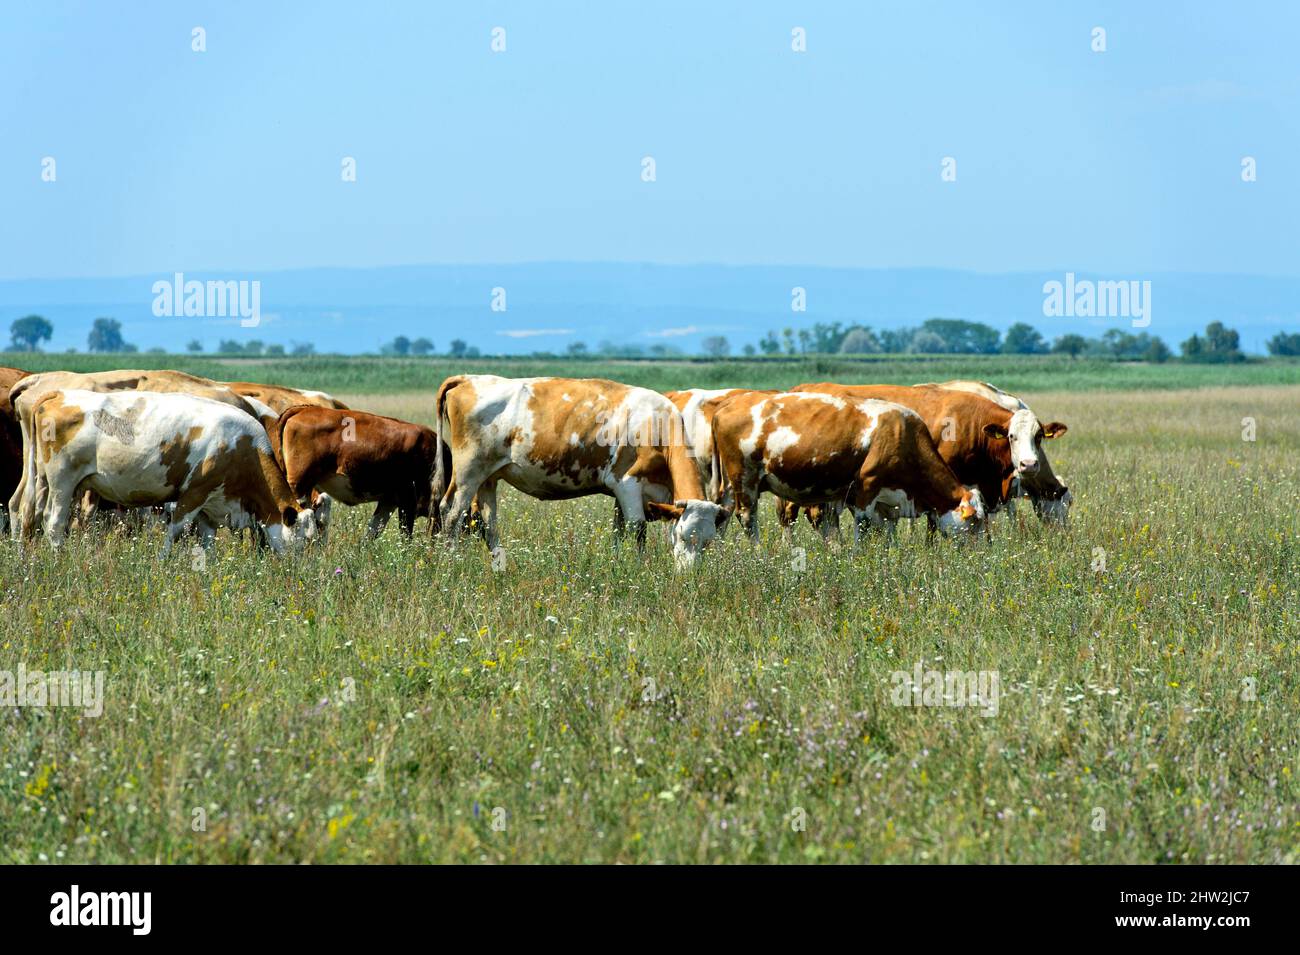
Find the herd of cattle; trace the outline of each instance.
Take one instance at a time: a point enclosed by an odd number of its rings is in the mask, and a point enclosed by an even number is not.
[[[841,513],[850,510],[858,536],[873,528],[891,533],[899,519],[927,516],[931,529],[952,536],[984,531],[992,513],[1026,496],[1044,522],[1064,524],[1072,498],[1043,453],[1042,442],[1065,433],[1063,423],[1042,424],[1021,400],[986,383],[961,381],[913,386],[806,384],[785,392],[739,389],[657,392],[602,379],[450,377],[436,390],[434,429],[349,408],[326,393],[244,382],[220,382],[175,371],[45,372],[0,368],[0,497],[13,537],[25,543],[39,530],[58,547],[73,522],[84,525],[106,506],[125,511],[147,508],[167,515],[164,555],[181,535],[195,532],[206,547],[220,528],[249,529],[275,551],[327,536],[332,502],[377,504],[368,532],[380,534],[395,509],[408,536],[417,517],[428,517],[431,531],[455,538],[474,528],[494,551],[498,547],[497,484],[501,481],[544,501],[606,493],[615,499],[615,529],[633,529],[643,545],[647,520],[665,520],[678,567],[690,566],[734,515],[752,538],[758,534],[757,505],[764,490],[777,496],[779,523],[789,532],[801,508],[825,538],[837,535]]]

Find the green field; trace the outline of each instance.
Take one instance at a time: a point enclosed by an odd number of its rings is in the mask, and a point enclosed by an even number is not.
[[[1235,367],[932,359],[882,362],[571,363],[474,362],[474,370],[608,375],[657,387],[728,384],[783,385],[813,378],[901,381],[983,376],[1028,398],[1043,420],[1063,419],[1071,430],[1048,449],[1077,499],[1068,532],[1041,529],[1029,510],[998,518],[990,544],[927,543],[923,526],[902,528],[897,544],[826,549],[805,524],[790,549],[765,502],[758,548],[732,534],[690,574],[674,575],[668,546],[653,530],[645,556],[612,541],[608,498],[541,504],[502,486],[503,569],[495,569],[480,542],[403,541],[393,526],[375,543],[361,536],[370,508],[338,509],[330,544],[297,558],[268,558],[224,532],[203,565],[183,550],[160,562],[161,532],[73,534],[62,552],[0,544],[0,668],[104,670],[104,715],[91,719],[65,707],[0,709],[0,861],[355,862],[1293,862],[1300,858],[1300,413],[1300,365],[1268,362]],[[181,361],[160,362],[224,378],[245,377],[334,390],[354,406],[429,422],[435,383],[454,368],[445,360]],[[995,672],[1001,691],[995,714],[964,706],[895,706],[893,673],[922,669]],[[42,356],[50,367],[92,361],[82,356]],[[1255,441],[1243,440],[1243,418],[1254,419]]]
[[[33,371],[53,370],[92,371],[125,368],[172,368],[219,380],[248,380],[336,392],[384,394],[433,389],[449,374],[489,373],[512,377],[551,375],[574,377],[605,377],[659,390],[699,387],[789,387],[803,382],[827,380],[905,384],[961,378],[989,380],[1014,393],[1054,390],[1161,390],[1215,386],[1300,384],[1300,359],[1257,359],[1237,365],[1126,362],[1053,356],[939,356],[905,355],[739,359],[716,362],[704,360],[546,360],[505,358],[461,360],[439,357],[415,358],[336,356],[301,358],[258,358],[141,354],[119,355],[0,353],[0,363]]]

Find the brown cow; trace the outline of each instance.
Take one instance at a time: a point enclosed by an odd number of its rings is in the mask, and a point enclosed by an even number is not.
[[[382,533],[394,509],[398,509],[402,532],[410,537],[417,517],[429,517],[437,438],[432,429],[400,420],[358,411],[300,405],[284,410],[278,424],[280,456],[291,489],[300,502],[306,502],[314,488],[323,493],[322,502],[332,498],[350,506],[368,502],[377,504],[368,532],[372,538]],[[318,538],[325,541],[328,524],[328,506],[316,508]]]
[[[820,393],[786,393],[773,396],[740,396],[725,402],[712,419],[715,459],[734,492],[736,513],[752,539],[757,539],[757,502],[765,490],[802,505],[842,501],[855,513],[857,541],[869,527],[883,527],[891,531],[897,518],[922,513],[937,515],[937,527],[946,534],[963,533],[981,524],[985,515],[980,488],[965,488],[939,455],[923,421],[915,412],[891,402]]]
[[[922,417],[941,456],[964,486],[978,486],[991,513],[1001,507],[1012,495],[1014,478],[1036,472],[1040,466],[1041,441],[1065,432],[1065,426],[1056,422],[1043,428],[1029,412],[1012,412],[978,395],[936,386],[848,385],[824,382],[797,386],[794,392],[816,392],[860,399],[874,399],[894,402],[915,411]]]

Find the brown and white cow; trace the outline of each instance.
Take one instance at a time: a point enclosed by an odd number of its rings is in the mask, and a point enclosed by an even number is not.
[[[752,539],[758,539],[757,503],[764,490],[803,506],[843,501],[853,512],[857,539],[869,528],[891,528],[898,517],[935,514],[939,529],[946,534],[964,533],[980,525],[985,515],[981,489],[964,487],[939,455],[923,420],[908,408],[885,401],[822,393],[786,393],[763,397],[740,396],[724,403],[713,418],[714,447],[718,464],[734,492],[736,513]]]
[[[85,390],[104,393],[120,391],[148,391],[158,393],[178,393],[207,398],[234,408],[267,425],[276,420],[274,414],[211,380],[172,370],[115,370],[106,372],[82,373],[58,371],[33,374],[19,380],[10,388],[10,399],[19,424],[23,449],[23,463],[18,485],[9,499],[11,534],[21,539],[34,532],[37,505],[34,485],[36,464],[31,454],[32,444],[31,415],[36,404],[44,394],[58,390]]]
[[[245,398],[254,398],[272,409],[277,416],[284,413],[288,408],[303,405],[343,410],[347,410],[348,406],[325,392],[296,389],[281,386],[247,382],[216,382],[220,385]]]
[[[28,372],[16,368],[0,366],[0,532],[4,531],[8,521],[8,507],[9,499],[17,488],[22,471],[22,446],[21,431],[9,397],[10,388],[19,380],[28,376]]]
[[[291,490],[302,504],[308,501],[313,490],[350,506],[374,501],[377,506],[367,531],[372,538],[382,533],[396,508],[403,533],[410,537],[417,517],[430,517],[431,485],[436,457],[436,435],[432,429],[393,418],[352,410],[300,405],[287,408],[278,419],[279,455]],[[316,507],[318,539],[325,540],[329,520],[321,521],[321,506]]]
[[[498,548],[496,486],[499,480],[544,501],[600,494],[612,495],[641,544],[647,519],[671,519],[674,557],[680,569],[692,565],[728,517],[728,510],[706,499],[700,474],[685,445],[681,416],[671,401],[657,392],[602,379],[533,378],[512,380],[487,374],[450,377],[439,388],[436,401],[439,448],[433,493],[440,501],[441,525],[458,535],[476,496],[484,524],[484,537],[490,549]],[[449,463],[442,448],[450,449]]]
[[[1027,426],[1025,414],[1020,416],[980,396],[936,386],[850,385],[824,382],[797,386],[793,391],[825,393],[862,399],[874,399],[894,402],[915,411],[925,421],[938,452],[962,484],[979,487],[991,514],[1009,501],[1016,476],[1037,471],[1040,466],[1041,439],[1047,435]]]
[[[182,393],[98,392],[72,389],[43,392],[32,411],[34,451],[46,538],[53,547],[61,544],[79,492],[89,490],[109,501],[133,508],[174,504],[162,553],[165,557],[177,537],[194,524],[206,548],[220,525],[243,526],[254,520],[261,526],[272,549],[279,553],[289,544],[308,541],[315,531],[312,511],[299,507],[273,454],[264,428],[246,413],[221,402]]]
[[[1015,496],[1023,495],[1029,498],[1043,523],[1066,525],[1073,497],[1068,488],[1055,473],[1041,445],[1042,440],[1058,437],[1067,431],[1067,426],[1059,421],[1042,426],[1032,411],[1021,399],[985,382],[966,380],[951,380],[933,386],[974,394],[996,403],[1013,414],[1011,432],[1021,429],[1037,436],[1039,466],[1035,469],[1017,474],[1013,481],[1011,505]]]

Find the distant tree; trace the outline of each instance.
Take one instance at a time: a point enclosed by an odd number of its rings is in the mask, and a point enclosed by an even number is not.
[[[111,318],[100,317],[95,319],[87,341],[89,351],[103,353],[121,352],[124,344],[121,332],[122,327],[120,322]]]
[[[459,339],[453,339],[449,346],[449,355],[456,358],[463,357],[468,347],[464,341]]]
[[[1142,353],[1143,360],[1154,363],[1162,363],[1167,361],[1171,356],[1171,351],[1161,338],[1155,336],[1151,336],[1150,341],[1146,348]]]
[[[881,343],[869,328],[861,327],[854,327],[843,336],[838,349],[841,354],[866,354],[877,353],[882,350]]]
[[[466,351],[465,357],[470,358],[476,358],[480,357],[480,349],[476,346],[469,346]]]
[[[806,329],[800,329],[797,333],[799,344],[799,349],[801,354],[808,354],[812,351],[813,337],[811,332]]]
[[[243,346],[239,341],[226,339],[228,340],[220,340],[216,351],[220,354],[235,355],[242,354],[243,350]]]
[[[415,340],[411,343],[410,349],[413,354],[419,356],[427,355],[433,352],[435,347],[433,342],[429,338],[422,337]]]
[[[781,344],[775,332],[769,331],[766,336],[760,339],[758,346],[760,351],[765,355],[775,355],[780,353],[781,349]]]
[[[285,355],[285,346],[277,343],[267,346],[265,354],[268,356],[280,357]]]
[[[910,344],[910,351],[925,354],[932,354],[945,353],[950,349],[948,343],[939,333],[923,328],[915,331]]]
[[[675,346],[661,343],[657,343],[649,347],[649,354],[654,357],[659,358],[667,358],[680,356],[681,350]]]
[[[811,331],[811,350],[818,354],[834,354],[840,352],[843,340],[849,329],[844,328],[840,322],[824,323],[819,323],[815,323]]]
[[[1216,321],[1206,326],[1204,338],[1194,334],[1180,346],[1185,360],[1195,362],[1224,363],[1244,361],[1246,356],[1240,351],[1239,333]]]
[[[580,341],[576,341],[569,344],[566,349],[566,355],[572,358],[584,358],[588,356],[589,350],[586,343]]]
[[[309,342],[296,342],[291,342],[290,352],[293,356],[300,357],[307,357],[315,354],[315,348],[313,344]]]
[[[1270,355],[1281,356],[1300,356],[1300,333],[1290,334],[1279,332],[1265,344]]]
[[[746,357],[754,357],[756,354],[756,349],[753,343],[746,343],[741,350]]]
[[[993,354],[998,352],[1000,335],[996,329],[981,323],[957,319],[931,318],[922,323],[922,330],[938,335],[945,343],[943,351],[956,354]]]
[[[882,351],[893,354],[907,352],[911,346],[911,341],[915,334],[915,329],[899,328],[901,329],[883,329],[878,333]]]
[[[250,356],[261,356],[265,349],[265,345],[261,340],[253,339],[245,343],[242,350],[242,354]]]
[[[51,338],[53,329],[52,324],[43,317],[36,315],[31,315],[12,321],[10,330],[11,334],[10,351],[38,351],[40,343]]]
[[[1071,333],[1057,338],[1052,346],[1052,353],[1065,354],[1073,358],[1077,358],[1088,347],[1088,341],[1083,336]]]
[[[125,354],[138,353],[138,347],[131,343],[124,343],[121,350]]]
[[[730,351],[730,344],[725,336],[709,336],[702,340],[701,345],[703,352],[708,356],[715,359],[726,357]]]
[[[194,353],[198,353],[202,352],[204,347],[202,342],[197,339],[192,339],[186,346],[187,351]]]
[[[152,347],[147,350],[147,354],[159,355],[163,355],[167,354],[166,348],[160,347]]]
[[[410,339],[405,336],[399,335],[392,340],[392,348],[394,353],[400,356],[405,356],[410,353],[411,345]]]
[[[782,336],[783,346],[786,354],[792,356],[796,354],[795,338],[794,329],[787,327],[782,332]]]
[[[1032,326],[1026,323],[1015,323],[1007,330],[1001,346],[1002,352],[1008,354],[1042,354],[1048,352],[1048,345],[1039,332]]]

